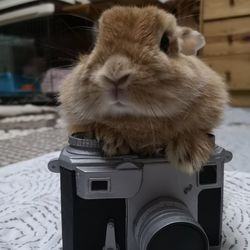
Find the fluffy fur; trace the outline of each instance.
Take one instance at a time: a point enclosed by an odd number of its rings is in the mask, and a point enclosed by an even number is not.
[[[225,84],[218,75],[195,56],[190,55],[190,51],[195,51],[201,47],[201,36],[191,30],[177,26],[175,17],[155,7],[138,8],[134,7],[115,7],[104,12],[99,21],[97,39],[94,49],[89,55],[82,56],[78,64],[62,85],[59,97],[61,108],[67,123],[69,133],[80,132],[90,133],[103,143],[103,149],[106,155],[126,154],[130,152],[141,153],[151,153],[164,145],[169,160],[178,167],[189,173],[199,170],[208,159],[212,149],[212,145],[207,135],[213,128],[217,126],[228,98]],[[169,47],[167,51],[161,51],[160,42],[165,31],[169,39]],[[195,37],[199,38],[195,44]]]

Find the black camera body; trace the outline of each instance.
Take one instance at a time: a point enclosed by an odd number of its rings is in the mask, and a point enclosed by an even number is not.
[[[49,169],[54,172],[60,172],[61,188],[63,250],[70,250],[185,250],[220,250],[221,246],[224,164],[232,159],[232,154],[220,147],[215,146],[213,155],[199,173],[191,175],[180,172],[168,162],[166,158],[159,156],[148,158],[142,158],[137,155],[126,155],[109,158],[103,157],[98,144],[95,140],[86,139],[80,135],[70,136],[69,145],[63,149],[58,159],[50,161]]]

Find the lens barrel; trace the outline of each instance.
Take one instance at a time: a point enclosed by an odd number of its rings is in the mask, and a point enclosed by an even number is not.
[[[135,236],[140,250],[164,250],[168,249],[175,250],[208,250],[209,246],[208,239],[204,231],[198,223],[194,219],[184,204],[174,199],[158,199],[149,204],[140,211],[135,223]]]

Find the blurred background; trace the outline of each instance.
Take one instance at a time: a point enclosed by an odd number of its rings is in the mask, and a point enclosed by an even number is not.
[[[231,106],[227,109],[224,122],[217,131],[217,143],[236,153],[237,164],[232,163],[231,168],[249,171],[250,149],[250,91],[250,0],[133,0],[109,1],[91,0],[0,0],[0,166],[31,158],[52,151],[60,150],[67,141],[67,135],[65,131],[57,109],[56,95],[62,79],[68,74],[75,63],[80,53],[88,53],[92,48],[95,37],[94,27],[95,22],[104,10],[114,5],[135,5],[139,6],[156,5],[175,15],[179,24],[191,27],[202,32],[206,38],[207,44],[199,56],[224,77],[228,85],[231,97]]]

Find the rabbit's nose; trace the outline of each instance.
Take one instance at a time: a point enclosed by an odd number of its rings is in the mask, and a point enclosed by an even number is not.
[[[105,75],[103,76],[105,80],[108,84],[112,85],[116,88],[120,87],[118,88],[126,87],[127,85],[131,74],[130,73],[126,73],[122,75],[120,75],[117,77],[114,76],[114,77],[109,76]]]

